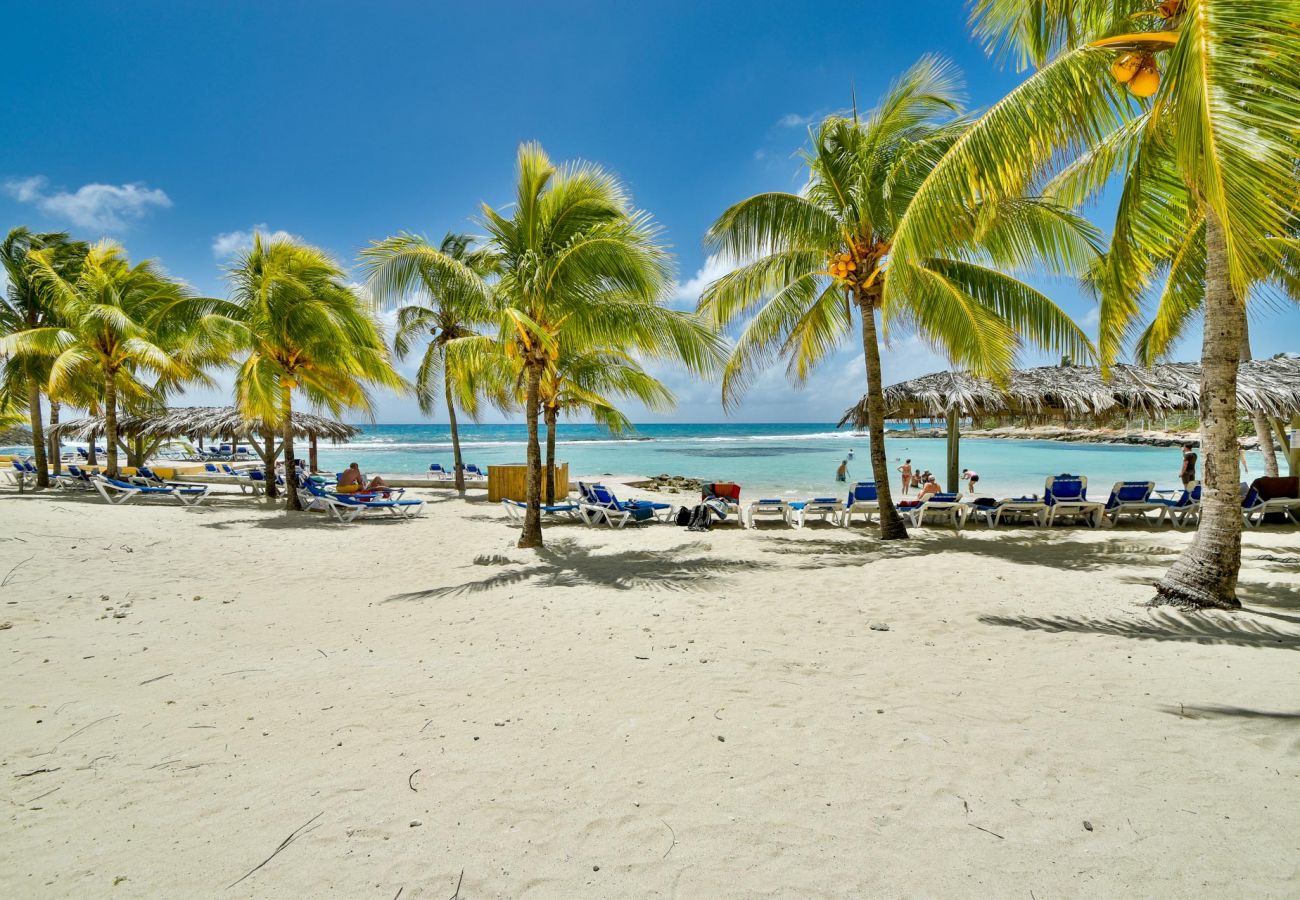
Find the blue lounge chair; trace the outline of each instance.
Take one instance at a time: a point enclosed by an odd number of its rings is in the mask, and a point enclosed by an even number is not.
[[[1146,481],[1126,481],[1115,483],[1105,505],[1104,515],[1111,525],[1118,524],[1119,520],[1126,515],[1150,524],[1149,512],[1157,512],[1156,525],[1163,521],[1166,511],[1166,504],[1151,496],[1155,486],[1154,482]]]
[[[995,501],[991,503],[975,502],[969,506],[968,516],[983,521],[991,527],[1001,524],[1003,520],[1009,521],[1027,518],[1039,527],[1045,527],[1048,523],[1049,508],[1045,502],[1036,497],[1021,497]]]
[[[879,515],[879,503],[876,482],[856,482],[851,488],[839,516],[839,523],[845,527],[851,526],[854,515],[863,515],[864,524],[869,523],[873,516]]]
[[[644,522],[659,517],[665,522],[672,509],[671,504],[655,503],[644,501],[620,501],[605,487],[598,485],[591,485],[587,496],[579,501],[579,515],[588,526],[604,523],[613,528],[621,528],[630,522]]]
[[[166,496],[175,498],[184,506],[196,506],[209,496],[210,485],[182,486],[178,485],[146,486],[127,482],[101,475],[92,478],[92,485],[110,505],[121,505],[138,496],[145,497],[157,497]]]
[[[1285,518],[1300,525],[1300,498],[1282,497],[1265,498],[1261,493],[1256,483],[1251,483],[1248,488],[1243,482],[1241,486],[1243,491],[1242,508],[1244,522],[1248,527],[1255,528],[1264,522],[1266,517],[1272,513],[1281,514]]]
[[[487,477],[487,473],[474,464],[466,464],[463,468],[465,474],[470,477],[482,479]]]
[[[799,527],[803,527],[811,516],[816,516],[818,520],[824,522],[828,520],[837,525],[840,514],[845,509],[837,497],[818,497],[795,504],[791,504],[792,508],[796,510]]]
[[[759,499],[748,504],[745,526],[751,529],[755,527],[755,518],[760,517],[780,518],[787,525],[794,525],[794,510],[789,502],[781,499]]]
[[[562,503],[549,505],[543,504],[540,508],[543,515],[572,518],[578,517],[579,505],[575,503]],[[523,502],[504,498],[501,503],[511,521],[522,525],[527,504]]]
[[[1082,519],[1092,527],[1100,526],[1104,513],[1104,504],[1094,501],[1089,501],[1086,496],[1087,480],[1086,476],[1061,475],[1046,477],[1044,501],[1049,508],[1048,526],[1053,526],[1058,517]]]
[[[425,502],[419,499],[384,498],[378,493],[341,494],[326,490],[323,481],[310,476],[300,484],[299,493],[305,510],[322,509],[329,513],[332,518],[345,523],[351,522],[367,511],[385,512],[401,518],[412,518],[422,515]]]
[[[1200,481],[1193,483],[1190,490],[1185,487],[1177,498],[1153,498],[1153,502],[1158,502],[1164,507],[1163,513],[1170,523],[1178,526],[1199,522],[1202,487]]]
[[[909,518],[911,526],[918,527],[924,523],[926,516],[937,517],[948,522],[957,530],[961,529],[965,522],[967,511],[966,505],[962,503],[959,495],[955,493],[931,493],[925,499],[913,506],[899,509],[899,513]]]
[[[427,477],[431,479],[445,480],[452,475],[438,463],[431,463],[428,468]]]

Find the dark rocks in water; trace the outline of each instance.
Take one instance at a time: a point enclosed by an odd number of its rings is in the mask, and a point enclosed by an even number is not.
[[[702,480],[681,476],[671,475],[664,473],[641,481],[631,482],[630,486],[645,490],[666,493],[697,492],[701,489]]]

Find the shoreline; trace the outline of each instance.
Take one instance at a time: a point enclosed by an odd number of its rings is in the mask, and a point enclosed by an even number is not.
[[[1164,448],[1180,446],[1187,441],[1200,446],[1200,431],[1180,432],[1157,430],[1125,430],[1106,428],[1074,428],[1066,426],[1042,425],[1038,426],[1001,426],[989,429],[962,429],[959,436],[963,439],[991,439],[1059,442],[1064,444],[1079,443],[1159,447]],[[887,432],[886,437],[905,435],[910,438],[922,438],[947,439],[947,428],[935,428],[904,432]],[[1241,437],[1239,442],[1243,449],[1258,450],[1258,438],[1254,434]]]

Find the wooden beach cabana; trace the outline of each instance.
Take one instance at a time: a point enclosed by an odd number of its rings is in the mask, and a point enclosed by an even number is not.
[[[947,486],[950,491],[959,479],[960,421],[975,417],[1050,419],[1097,421],[1120,415],[1154,417],[1178,411],[1198,410],[1200,392],[1200,366],[1192,363],[1170,363],[1150,367],[1114,365],[1104,378],[1099,368],[1067,365],[1014,370],[1003,385],[963,372],[937,372],[885,387],[885,418],[891,420],[945,419],[947,426]],[[1300,418],[1300,357],[1247,361],[1239,367],[1237,395],[1239,410],[1249,414],[1263,413],[1272,424],[1278,441],[1285,450],[1292,475],[1300,465],[1300,448],[1288,446],[1285,422]],[[869,425],[866,396],[847,411],[839,424],[863,428]]]
[[[283,448],[280,429],[268,427],[264,420],[246,418],[237,407],[177,407],[139,414],[120,414],[117,423],[121,447],[127,453],[129,465],[140,465],[165,441],[181,438],[196,441],[206,438],[226,439],[235,444],[241,441],[251,444],[269,470]],[[318,443],[321,439],[337,443],[348,440],[359,432],[357,428],[335,420],[304,412],[293,412],[292,417],[294,437],[310,440],[309,460],[312,470],[316,468]],[[57,426],[53,432],[61,439],[90,440],[105,433],[105,418],[101,415],[70,421]]]

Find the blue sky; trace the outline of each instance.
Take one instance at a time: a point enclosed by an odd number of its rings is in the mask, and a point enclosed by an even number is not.
[[[0,111],[7,133],[0,145],[0,227],[68,228],[82,238],[114,237],[136,258],[154,258],[205,293],[224,293],[220,265],[254,227],[300,235],[350,264],[365,242],[408,229],[439,237],[448,229],[467,229],[481,202],[508,203],[517,143],[538,139],[555,160],[585,157],[618,172],[665,230],[678,258],[680,305],[689,305],[711,274],[699,238],[725,206],[760,190],[797,189],[802,179],[795,157],[812,116],[848,106],[851,87],[865,106],[898,74],[925,52],[940,52],[960,65],[973,107],[993,103],[1019,80],[1015,72],[996,67],[969,38],[961,2],[679,2],[452,3],[228,2],[218,3],[27,3],[7,9]],[[848,345],[800,390],[790,387],[779,368],[760,380],[734,418],[741,421],[825,421],[835,418],[863,392],[861,353]],[[717,386],[663,372],[680,397],[676,421],[710,421],[722,418]],[[1255,319],[1253,330],[1256,355],[1300,349],[1300,317],[1292,310]],[[917,340],[901,336],[885,353],[887,382],[946,367]],[[1091,308],[1070,283],[1041,281],[1043,288],[1084,324]],[[382,396],[379,421],[419,421],[413,401]],[[228,402],[228,392],[193,393],[192,402]],[[1178,358],[1195,358],[1197,347],[1187,346]]]

